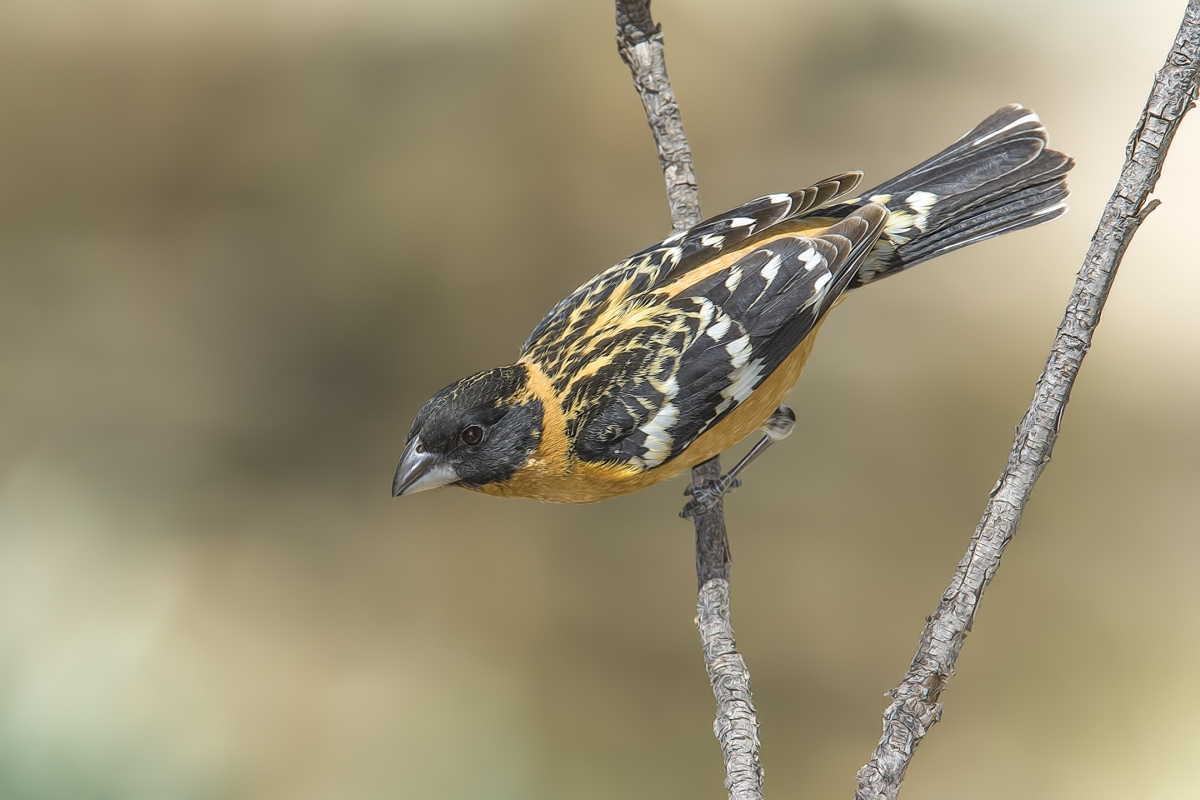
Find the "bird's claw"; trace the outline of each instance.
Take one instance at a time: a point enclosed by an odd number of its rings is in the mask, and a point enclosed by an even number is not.
[[[713,481],[707,481],[698,486],[693,483],[685,489],[684,494],[691,497],[679,514],[683,518],[693,517],[710,511],[723,496],[741,485],[737,475],[774,442],[787,438],[795,428],[796,416],[793,410],[785,405],[780,405],[772,415],[764,422],[762,429],[766,435],[726,474]]]
[[[740,479],[725,475],[716,480],[706,482],[699,486],[692,484],[685,489],[684,494],[692,497],[680,512],[680,517],[686,519],[705,513],[712,509],[724,495],[739,488],[741,484]]]

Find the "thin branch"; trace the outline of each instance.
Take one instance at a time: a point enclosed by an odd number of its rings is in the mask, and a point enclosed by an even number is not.
[[[916,747],[941,714],[939,697],[953,673],[954,665],[981,598],[999,566],[1003,550],[1015,534],[1033,487],[1050,458],[1071,388],[1088,349],[1122,257],[1135,232],[1159,201],[1147,201],[1161,172],[1163,162],[1178,125],[1197,97],[1200,56],[1200,0],[1190,0],[1180,29],[1162,70],[1158,73],[1148,101],[1128,144],[1126,160],[1118,184],[1102,215],[1074,287],[1045,368],[1036,385],[1034,397],[1017,431],[1008,462],[996,485],[968,549],[940,603],[921,636],[916,654],[903,681],[888,694],[894,699],[884,714],[884,732],[870,761],[859,771],[856,799],[896,798]]]
[[[680,112],[666,70],[661,26],[654,23],[649,10],[649,0],[616,0],[616,36],[619,54],[630,70],[655,140],[666,185],[673,227],[677,231],[688,229],[701,221],[699,197],[690,149],[684,133]]]
[[[697,624],[701,635],[705,664],[718,706],[713,730],[722,748],[726,767],[726,786],[730,800],[761,800],[762,770],[758,755],[758,725],[750,687],[750,676],[734,640],[730,616],[729,593],[730,561],[722,502],[718,501],[711,509],[693,517],[696,539],[696,566],[698,587]],[[654,23],[649,10],[649,0],[616,0],[616,36],[619,53],[630,69],[656,143],[667,190],[674,230],[686,230],[701,221],[698,191],[689,148],[678,107],[666,71],[661,27]],[[722,475],[718,457],[693,468],[692,483],[697,487]]]

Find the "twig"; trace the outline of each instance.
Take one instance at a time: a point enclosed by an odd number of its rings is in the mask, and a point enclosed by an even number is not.
[[[701,221],[699,197],[689,145],[685,136],[680,113],[666,70],[661,26],[654,23],[649,10],[649,0],[616,0],[616,36],[619,54],[630,70],[655,140],[666,185],[673,227],[677,231],[689,229]]]
[[[1159,201],[1146,202],[1161,172],[1162,164],[1178,125],[1197,96],[1200,55],[1200,0],[1190,0],[1172,49],[1156,79],[1148,101],[1129,142],[1123,171],[1094,235],[1030,405],[1016,433],[1011,453],[968,549],[940,603],[921,636],[916,654],[903,681],[888,693],[894,700],[884,714],[884,732],[870,761],[859,772],[856,799],[896,798],[916,747],[941,714],[940,695],[953,673],[954,665],[981,598],[999,566],[1003,550],[1015,534],[1033,487],[1049,460],[1076,375],[1087,352],[1122,257],[1134,233]]]
[[[762,770],[758,755],[758,724],[751,696],[750,677],[734,640],[730,618],[729,593],[730,560],[722,503],[718,501],[712,508],[693,517],[696,539],[696,566],[698,587],[697,624],[701,635],[705,664],[718,706],[713,730],[723,750],[726,768],[726,786],[730,800],[761,800]],[[648,0],[616,0],[616,35],[619,54],[630,69],[656,143],[666,185],[674,230],[686,230],[701,221],[698,189],[678,107],[666,71],[661,28],[652,21]],[[721,476],[719,458],[713,458],[692,469],[693,485],[700,486]]]

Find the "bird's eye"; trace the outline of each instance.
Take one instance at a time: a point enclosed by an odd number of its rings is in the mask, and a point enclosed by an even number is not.
[[[472,446],[479,444],[483,437],[483,431],[481,427],[477,425],[472,425],[463,429],[460,435],[461,440],[467,445]]]

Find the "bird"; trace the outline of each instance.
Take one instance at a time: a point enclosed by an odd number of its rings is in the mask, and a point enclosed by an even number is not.
[[[714,457],[761,428],[766,435],[745,460],[711,486],[694,487],[684,515],[704,510],[739,482],[735,475],[766,446],[787,436],[797,417],[782,402],[800,376],[827,313],[851,292],[941,255],[993,237],[1047,222],[1065,213],[1071,157],[1049,148],[1047,131],[1036,113],[1016,103],[1000,109],[939,153],[889,181],[853,196],[863,173],[844,172],[795,192],[766,195],[670,236],[596,275],[556,305],[532,331],[514,363],[468,376],[439,391],[419,410],[410,429],[392,482],[393,497],[450,485],[500,497],[521,497],[557,503],[590,503],[641,490]]]

